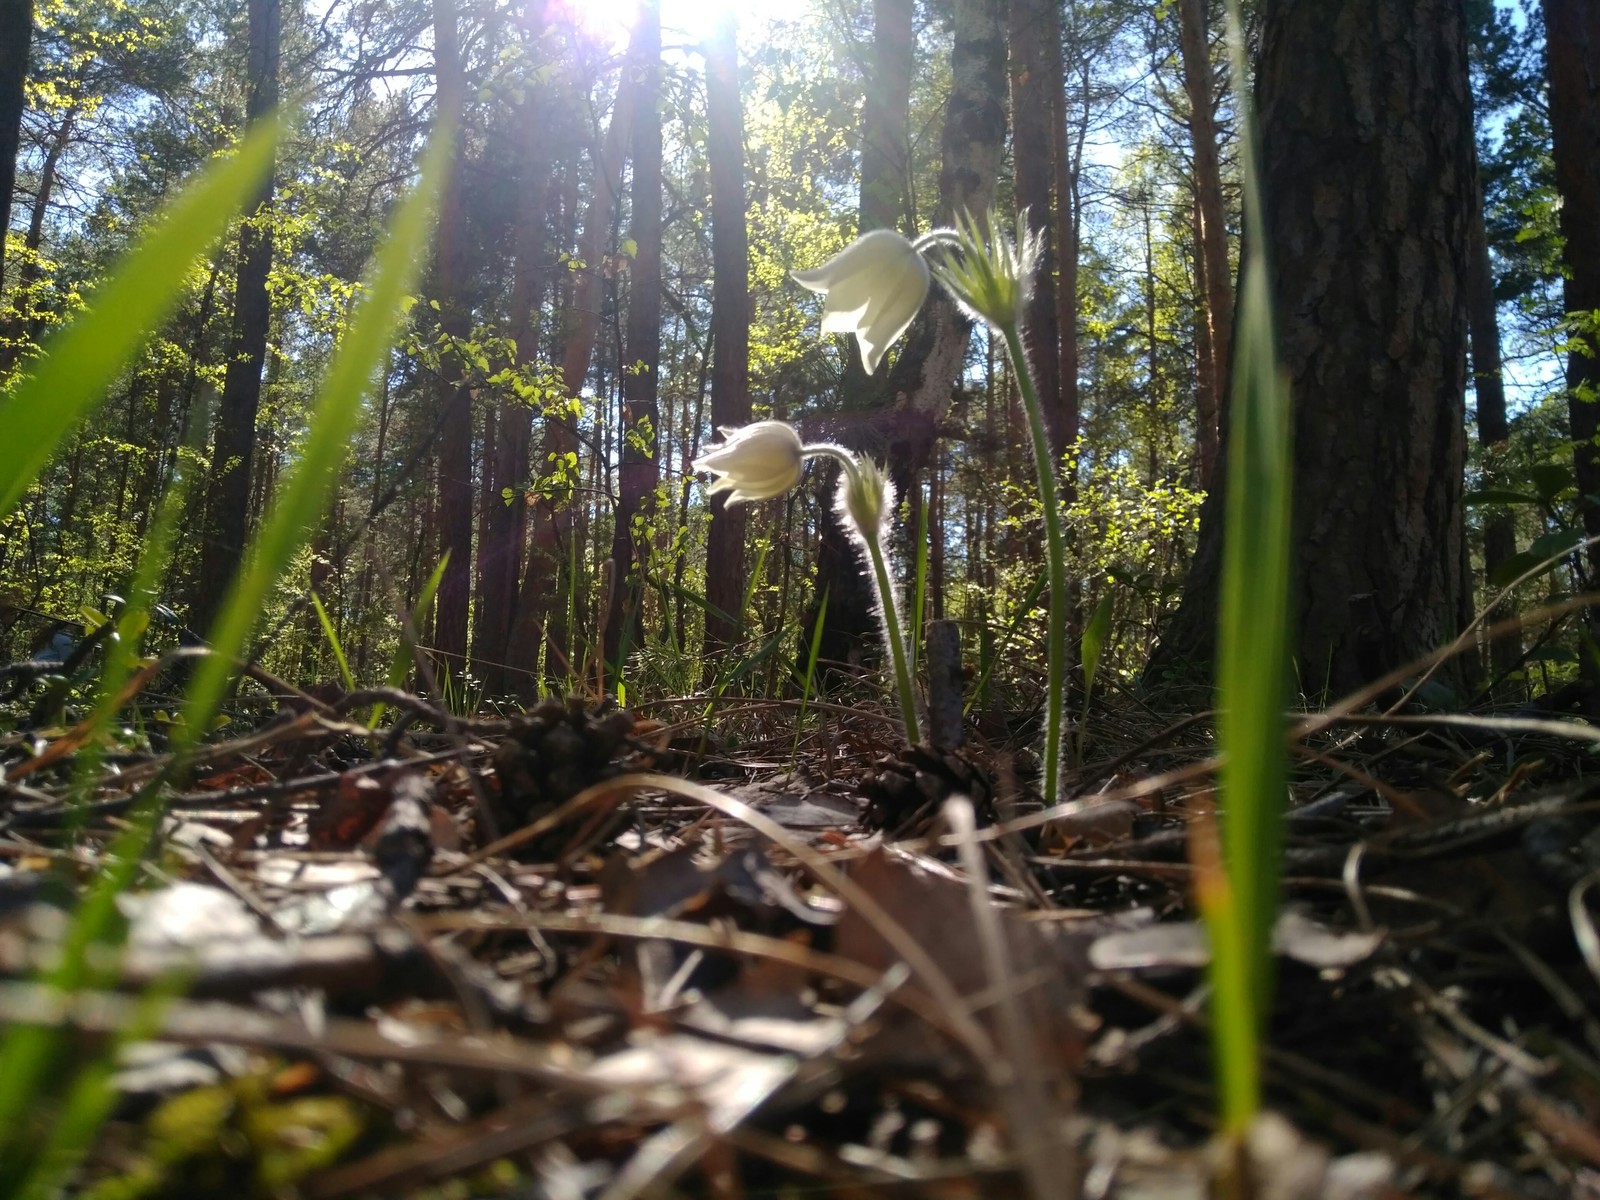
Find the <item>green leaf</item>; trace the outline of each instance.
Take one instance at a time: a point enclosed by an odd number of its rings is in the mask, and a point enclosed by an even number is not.
[[[1567,466],[1557,463],[1546,463],[1533,466],[1529,471],[1530,478],[1536,489],[1541,500],[1548,502],[1575,486],[1573,472]]]
[[[1467,492],[1463,498],[1463,504],[1468,507],[1491,504],[1521,504],[1536,505],[1541,503],[1541,498],[1506,489],[1486,488]]]
[[[1543,558],[1527,552],[1518,552],[1501,562],[1488,576],[1488,581],[1492,587],[1501,588],[1506,587],[1542,562]]]
[[[0,518],[10,513],[61,441],[103,401],[114,377],[164,321],[184,288],[190,267],[214,243],[269,170],[282,128],[281,117],[262,121],[245,136],[235,153],[210,165],[175,198],[96,292],[83,314],[49,340],[35,370],[0,399]]]
[[[1569,553],[1584,541],[1585,535],[1581,529],[1559,529],[1547,533],[1534,540],[1527,553],[1540,560]]]
[[[1081,653],[1086,693],[1092,690],[1106,639],[1109,634],[1114,604],[1114,594],[1108,590],[1101,598],[1082,636]]]

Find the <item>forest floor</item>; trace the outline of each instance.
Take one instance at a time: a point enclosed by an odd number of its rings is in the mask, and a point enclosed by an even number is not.
[[[961,751],[895,751],[895,726],[868,708],[811,703],[801,738],[793,705],[688,701],[621,710],[550,701],[517,716],[461,719],[403,692],[292,697],[253,723],[243,711],[162,805],[156,846],[122,900],[121,965],[67,999],[38,982],[69,936],[75,892],[91,885],[161,755],[113,754],[95,771],[87,803],[71,804],[70,723],[0,736],[0,1026],[63,1030],[70,1053],[48,1083],[62,1095],[77,1071],[114,1061],[114,1102],[69,1190],[94,1197],[341,1196],[712,1197],[1205,1197],[1212,1186],[1216,1103],[1207,1038],[1206,942],[1191,901],[1193,831],[1212,828],[1214,771],[1208,713],[1177,720],[1115,695],[1090,715],[1072,802],[1046,812],[1031,791],[1025,750],[971,736]],[[1266,1107],[1249,1159],[1261,1197],[1600,1197],[1600,947],[1590,894],[1600,875],[1600,792],[1588,744],[1560,719],[1379,714],[1311,714],[1296,732],[1275,998],[1265,1059]],[[391,729],[366,727],[383,701]]]

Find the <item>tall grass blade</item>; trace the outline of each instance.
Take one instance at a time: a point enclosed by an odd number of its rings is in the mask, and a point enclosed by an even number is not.
[[[88,308],[49,340],[33,371],[0,397],[0,516],[9,515],[60,443],[103,400],[113,379],[137,350],[163,323],[183,288],[191,267],[221,235],[232,217],[254,192],[268,169],[282,129],[282,118],[269,118],[248,132],[234,153],[210,165],[171,202],[134,247],[93,294]]]
[[[386,682],[390,688],[402,687],[413,662],[413,645],[417,631],[424,627],[435,596],[440,586],[451,555],[446,551],[423,586],[410,614],[407,628],[402,631],[403,636],[391,662]],[[376,729],[387,707],[381,702],[374,707],[368,727]]]
[[[265,520],[209,634],[215,653],[201,662],[189,689],[185,711],[187,738],[199,738],[208,727],[232,672],[234,657],[244,645],[279,576],[326,505],[358,419],[365,394],[388,354],[432,227],[438,195],[450,163],[451,130],[436,127],[423,157],[418,184],[396,209],[377,254],[368,286],[323,378],[302,454]]]
[[[1289,388],[1279,361],[1270,291],[1254,116],[1243,96],[1246,71],[1237,1],[1229,0],[1229,38],[1239,102],[1246,234],[1252,240],[1245,262],[1235,344],[1218,645],[1219,739],[1221,750],[1222,857],[1228,884],[1224,897],[1211,888],[1200,890],[1201,908],[1211,928],[1214,1038],[1224,1129],[1237,1138],[1247,1129],[1261,1105],[1259,1050],[1272,988],[1270,940],[1277,907],[1286,773],[1283,715],[1287,680],[1290,513],[1292,482]]]
[[[328,642],[335,657],[346,691],[354,691],[356,687],[354,678],[341,642],[331,619],[319,595],[314,590],[309,596],[325,637]]]

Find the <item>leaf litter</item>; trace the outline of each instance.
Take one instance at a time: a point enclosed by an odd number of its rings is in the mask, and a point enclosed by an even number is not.
[[[59,731],[0,734],[0,1024],[68,1029],[84,1055],[116,1054],[110,1118],[72,1180],[74,1194],[112,1196],[649,1196],[1206,1197],[1218,1175],[1205,1003],[1206,939],[1190,898],[1189,826],[1215,817],[1207,723],[1101,705],[1069,802],[1044,811],[1015,746],[891,749],[872,714],[825,708],[806,746],[774,707],[726,708],[706,730],[572,699],[508,719],[463,720],[390,688],[314,701],[206,748],[190,784],[167,790],[156,850],[120,907],[120,943],[97,948],[92,988],[61,996],[38,981],[62,952],[76,901],[161,756],[119,755],[83,790]],[[1330,717],[1297,733],[1275,1001],[1266,1040],[1268,1109],[1249,1140],[1249,1171],[1261,1196],[1600,1196],[1600,936],[1595,927],[1600,811],[1587,753],[1552,723],[1429,723]],[[404,715],[391,730],[370,731],[358,719],[380,701]],[[131,1042],[154,988],[154,1026]]]

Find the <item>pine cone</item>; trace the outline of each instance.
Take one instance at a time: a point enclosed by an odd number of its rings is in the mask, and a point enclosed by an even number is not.
[[[986,770],[959,750],[942,750],[920,742],[877,762],[874,773],[859,789],[870,803],[862,819],[867,828],[882,829],[900,836],[923,824],[951,795],[966,795],[972,802],[980,825],[993,822],[994,782]]]
[[[492,759],[499,786],[498,816],[507,831],[530,824],[560,806],[583,789],[622,772],[618,759],[635,725],[631,714],[606,701],[590,713],[579,696],[542,702],[514,722],[509,735],[497,748]]]

